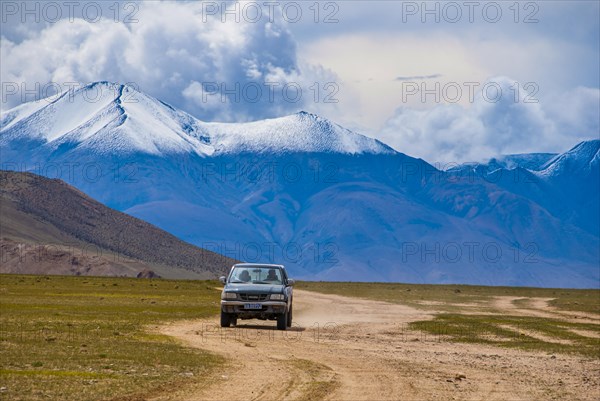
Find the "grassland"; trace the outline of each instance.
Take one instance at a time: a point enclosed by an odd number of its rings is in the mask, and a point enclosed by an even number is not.
[[[518,287],[492,287],[457,285],[418,285],[387,283],[356,283],[302,282],[296,287],[307,290],[409,305],[422,309],[436,312],[434,319],[411,323],[409,328],[425,333],[432,339],[470,343],[479,343],[551,353],[577,354],[593,358],[600,358],[600,290],[551,289]],[[545,299],[550,309],[543,311],[534,309],[530,302],[536,299]],[[510,303],[514,310],[500,308],[495,301],[501,297],[512,299]],[[526,315],[527,308],[532,308],[532,315]]]
[[[487,303],[495,297],[504,296],[524,298],[552,298],[549,304],[564,310],[571,311],[591,312],[600,315],[600,291],[594,290],[555,289],[523,287],[496,287],[461,285],[433,285],[386,283],[327,282],[299,282],[297,288],[318,292],[357,297],[395,303],[399,303],[426,308],[428,303],[441,303],[431,308],[437,310],[447,304],[450,312],[453,304],[470,303],[476,302]]]
[[[196,383],[225,361],[221,358],[198,349],[185,347],[169,337],[157,334],[153,327],[170,321],[204,318],[218,314],[218,283],[214,281],[183,281],[53,276],[0,275],[0,399],[5,400],[94,400],[135,401],[170,391],[192,381]],[[600,291],[447,285],[443,286],[397,284],[300,282],[296,288],[314,291],[405,304],[435,312],[434,319],[410,323],[409,330],[426,334],[445,341],[488,344],[551,353],[571,353],[593,358],[600,358]],[[551,308],[564,313],[547,316],[529,316],[508,313],[493,302],[499,297],[510,299],[515,310],[528,310],[531,299],[545,299]],[[328,380],[326,370],[306,369],[313,377],[313,385],[304,392],[318,398],[329,391],[335,383]],[[579,314],[580,320],[567,319],[571,315]]]
[[[153,326],[172,320],[207,317],[218,313],[218,300],[217,281],[179,281],[81,277],[0,275],[0,382],[1,400],[137,400],[148,394],[159,393],[164,389],[208,373],[222,362],[221,358],[196,349],[186,348],[169,337],[152,334]]]

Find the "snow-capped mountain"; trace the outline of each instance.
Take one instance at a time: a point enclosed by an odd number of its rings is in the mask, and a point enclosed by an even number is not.
[[[143,219],[194,244],[239,260],[282,262],[297,276],[312,279],[589,287],[599,285],[598,182],[597,141],[585,143],[564,154],[542,162],[543,156],[513,158],[484,175],[442,172],[422,160],[403,155],[380,142],[345,129],[321,117],[306,113],[243,124],[206,123],[126,86],[98,82],[56,99],[25,104],[1,115],[0,144],[3,169],[23,170],[63,179],[109,206]],[[560,191],[566,175],[579,190],[566,195]],[[518,163],[535,159],[540,167],[529,171]],[[587,193],[586,204],[575,206]]]
[[[571,222],[596,236],[600,235],[600,211],[598,206],[600,202],[600,140],[590,140],[578,144],[567,152],[557,155],[544,153],[540,154],[507,155],[481,164],[465,165],[449,170],[450,174],[462,177],[477,176],[506,190],[535,201],[563,221]]]
[[[243,124],[204,123],[187,114],[142,93],[127,85],[98,82],[60,95],[19,106],[2,115],[2,142],[27,139],[55,150],[75,147],[86,148],[100,153],[117,154],[143,153],[157,155],[194,153],[201,156],[232,153],[257,152],[279,153],[284,152],[329,152],[353,154],[364,153],[392,153],[393,150],[380,142],[349,131],[338,125],[314,115],[304,112],[281,118]]]
[[[57,151],[76,147],[106,154],[143,152],[157,155],[178,152],[194,152],[202,155],[211,153],[212,149],[207,145],[201,129],[195,124],[196,120],[187,114],[175,110],[127,86],[104,83],[95,83],[75,91],[68,91],[52,100],[44,99],[17,107],[2,116],[3,136],[2,141],[21,139],[39,143],[50,150]]]
[[[600,140],[592,140],[583,142],[563,154],[557,155],[546,163],[540,173],[542,176],[554,178],[568,176],[574,174],[586,173],[591,174],[597,173],[600,162]]]

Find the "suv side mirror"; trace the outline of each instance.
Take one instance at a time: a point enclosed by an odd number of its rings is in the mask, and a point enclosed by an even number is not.
[[[219,281],[223,284],[227,283],[226,282],[226,278],[225,276],[221,276],[220,278],[219,276]]]
[[[295,280],[291,279],[288,279],[287,281],[287,285],[289,286],[293,286],[295,284]]]

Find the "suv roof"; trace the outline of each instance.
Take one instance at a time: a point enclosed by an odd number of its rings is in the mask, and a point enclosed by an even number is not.
[[[257,263],[239,263],[232,266],[235,267],[268,267],[284,269],[285,271],[285,267],[282,265],[273,264]]]

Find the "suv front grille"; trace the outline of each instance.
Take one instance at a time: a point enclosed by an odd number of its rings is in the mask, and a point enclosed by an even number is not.
[[[268,298],[268,294],[257,294],[239,293],[239,296],[242,301],[266,301]]]

